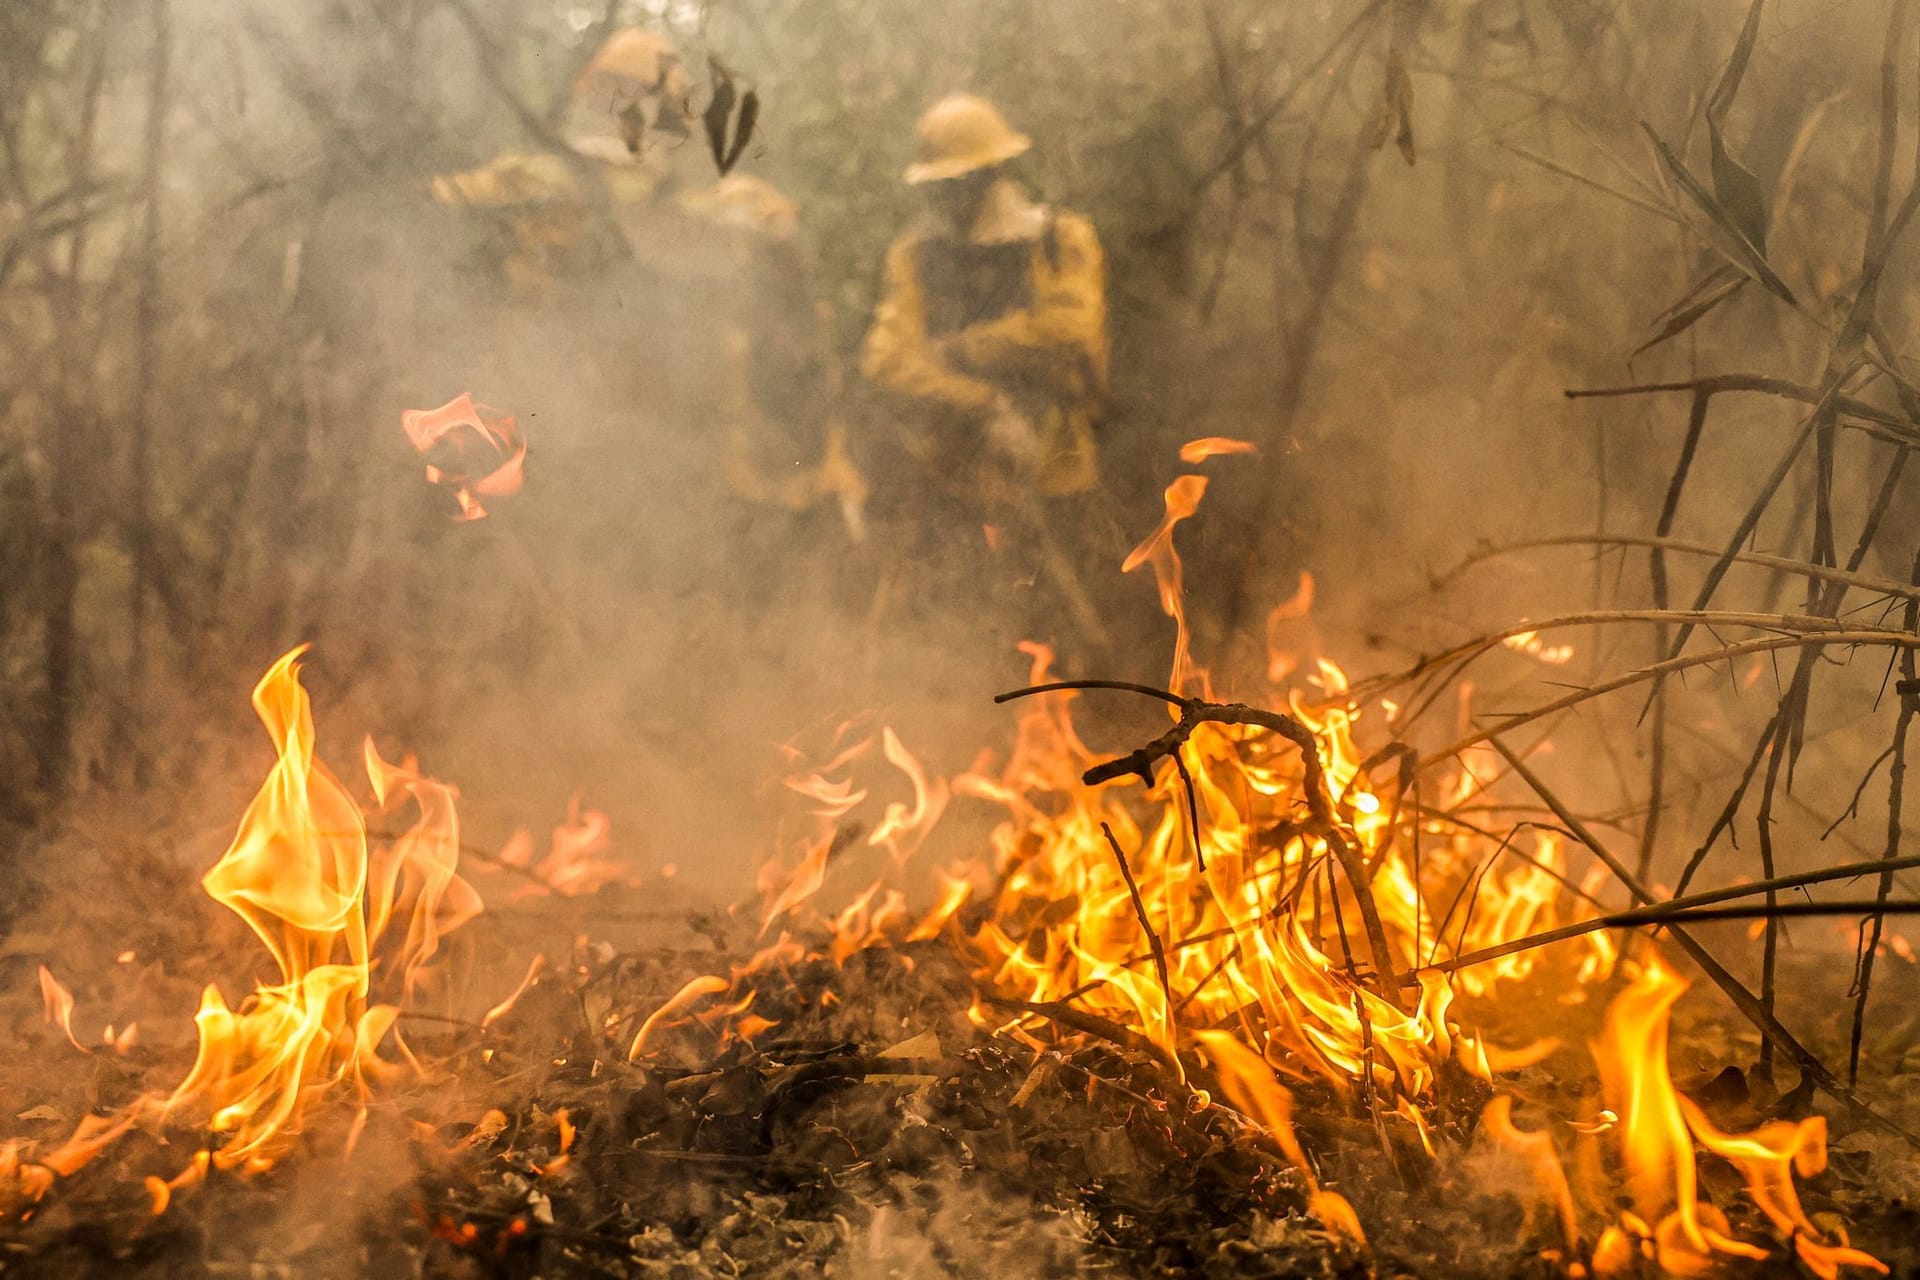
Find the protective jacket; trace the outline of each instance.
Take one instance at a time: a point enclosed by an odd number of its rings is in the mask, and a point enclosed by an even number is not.
[[[590,276],[649,242],[643,229],[663,182],[663,171],[654,164],[636,161],[613,139],[592,137],[573,140],[575,154],[591,162],[604,185],[604,197],[585,188],[575,166],[577,162],[555,153],[508,153],[474,170],[434,177],[431,191],[438,202],[485,210],[496,216],[506,234],[497,254],[500,270],[517,295],[542,297],[555,279]],[[629,248],[606,242],[611,232],[626,238]],[[595,200],[605,199],[608,216],[596,216]]]
[[[908,442],[942,473],[986,482],[986,424],[1008,403],[1031,423],[1038,438],[1038,455],[1017,479],[1044,496],[1065,496],[1090,489],[1098,480],[1094,431],[1108,370],[1103,257],[1097,234],[1085,217],[1035,204],[1010,180],[1002,179],[989,190],[968,237],[960,241],[927,228],[901,236],[888,251],[883,295],[866,341],[862,369],[870,380],[906,401],[921,437]]]

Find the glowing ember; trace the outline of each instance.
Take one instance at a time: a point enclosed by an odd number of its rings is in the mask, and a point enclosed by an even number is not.
[[[1565,644],[1547,644],[1535,631],[1524,631],[1505,637],[1502,643],[1506,648],[1533,658],[1547,665],[1566,665],[1574,655],[1573,646]]]
[[[1258,446],[1249,441],[1224,437],[1205,437],[1186,442],[1179,450],[1179,458],[1184,463],[1197,464],[1211,457],[1229,455],[1258,453]]]
[[[513,417],[501,415],[473,401],[469,393],[464,393],[437,409],[404,411],[401,426],[417,452],[425,458],[427,482],[452,488],[458,507],[456,520],[469,521],[485,518],[488,513],[479,498],[514,494],[522,487],[528,447]]]

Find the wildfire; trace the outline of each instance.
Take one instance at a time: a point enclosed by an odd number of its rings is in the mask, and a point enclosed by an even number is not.
[[[1011,757],[996,778],[976,773],[955,782],[955,791],[1002,804],[1008,814],[993,836],[1001,892],[974,941],[990,960],[982,976],[1036,1004],[1064,1000],[1146,1033],[1171,1055],[1183,1048],[1183,1027],[1238,1026],[1239,1043],[1277,1079],[1318,1079],[1342,1090],[1358,1088],[1425,1134],[1419,1106],[1449,1061],[1485,1075],[1485,1050],[1447,1019],[1454,991],[1436,972],[1416,972],[1420,998],[1411,1005],[1365,981],[1367,973],[1418,971],[1435,959],[1561,922],[1559,848],[1549,833],[1511,873],[1467,879],[1490,850],[1482,836],[1422,820],[1397,776],[1377,784],[1353,737],[1365,710],[1341,702],[1347,677],[1324,658],[1316,663],[1319,710],[1296,694],[1287,705],[1316,741],[1325,797],[1316,797],[1296,746],[1248,726],[1203,724],[1185,742],[1182,771],[1165,768],[1138,800],[1120,783],[1089,790],[1080,777],[1097,760],[1072,729],[1070,691],[1044,695],[1026,704]],[[1126,562],[1151,564],[1178,637],[1170,689],[1209,688],[1207,673],[1192,662],[1172,528],[1196,512],[1205,481],[1184,475],[1167,488],[1165,520]],[[1354,887],[1340,875],[1335,840],[1357,848],[1391,954],[1371,955]],[[1145,971],[1141,915],[1161,938],[1176,940],[1164,986]],[[1524,977],[1535,956],[1470,974],[1467,991],[1484,995],[1499,979]],[[1473,909],[1457,922],[1431,908],[1427,896],[1467,889]],[[1597,980],[1611,967],[1609,943],[1589,940],[1586,977]],[[1335,816],[1332,832],[1316,831],[1309,815],[1323,802]],[[1035,647],[1031,684],[1047,682],[1049,654]],[[1465,767],[1451,786],[1456,799],[1468,798],[1477,785]],[[1129,868],[1108,851],[1102,826],[1115,830]],[[1130,908],[1129,870],[1142,910]]]
[[[1291,1131],[1292,1086],[1305,1082],[1364,1099],[1430,1146],[1428,1107],[1444,1072],[1491,1076],[1490,1062],[1536,1061],[1558,1042],[1493,1053],[1450,1018],[1456,988],[1431,966],[1438,960],[1573,919],[1559,839],[1550,831],[1514,840],[1508,866],[1488,868],[1497,843],[1470,828],[1424,816],[1416,777],[1363,754],[1354,736],[1371,711],[1347,700],[1345,673],[1321,658],[1311,664],[1312,701],[1299,690],[1280,703],[1310,733],[1317,768],[1309,770],[1298,745],[1246,724],[1200,724],[1142,793],[1124,780],[1089,789],[1081,775],[1103,761],[1074,730],[1072,690],[1043,694],[1023,703],[1011,752],[997,769],[985,762],[945,783],[932,778],[891,731],[842,726],[823,764],[799,769],[787,786],[810,803],[816,829],[762,874],[762,939],[785,927],[750,965],[692,979],[639,1026],[628,1056],[643,1057],[663,1029],[710,1001],[745,1010],[760,974],[803,951],[795,936],[818,927],[836,964],[863,948],[931,938],[954,926],[966,902],[977,901],[962,939],[993,1002],[974,1004],[976,1022],[1030,1039],[1031,1010],[1067,1006],[1144,1037],[1177,1072],[1196,1060],[1210,1070],[1228,1097],[1308,1179],[1311,1209],[1334,1234],[1365,1239],[1351,1206],[1318,1180]],[[1211,678],[1193,659],[1174,529],[1199,511],[1207,480],[1184,474],[1166,488],[1164,518],[1123,565],[1153,569],[1160,601],[1177,628],[1170,690],[1210,697]],[[999,813],[988,857],[942,869],[939,905],[919,918],[908,913],[898,873],[908,854],[927,844],[951,800],[980,801]],[[888,849],[894,865],[835,912],[816,906],[835,860],[850,856],[849,823],[876,786],[861,771],[877,739],[885,761],[909,781],[912,802],[891,801],[865,843]],[[1462,974],[1461,988],[1473,996],[1527,977],[1542,958],[1529,952]],[[1613,942],[1599,932],[1578,943],[1577,979],[1597,982],[1612,972]],[[1464,763],[1431,799],[1467,803],[1494,771]],[[1342,868],[1361,865],[1386,953],[1361,928],[1361,900]],[[1299,596],[1276,612],[1275,629],[1306,618],[1313,582],[1303,577]],[[1032,686],[1050,681],[1051,651],[1027,644]],[[1382,975],[1412,973],[1406,992]],[[1232,451],[1196,441],[1198,457]]]
[[[389,764],[367,739],[365,764],[378,812],[410,805],[418,816],[404,833],[371,852],[363,810],[317,757],[310,701],[298,678],[303,645],[277,660],[253,690],[253,706],[276,746],[277,759],[247,810],[227,851],[202,879],[207,893],[240,916],[271,953],[279,976],[233,1007],[211,983],[199,1003],[197,1060],[184,1080],[168,1096],[144,1098],[115,1118],[89,1116],[67,1143],[30,1159],[10,1145],[0,1171],[28,1203],[44,1196],[55,1178],[72,1174],[138,1121],[193,1113],[217,1139],[172,1180],[148,1179],[155,1213],[164,1211],[173,1193],[216,1169],[266,1170],[287,1150],[315,1102],[338,1086],[351,1085],[364,1096],[371,1084],[405,1069],[379,1055],[380,1045],[397,1034],[398,1001],[416,988],[445,935],[480,912],[480,899],[457,873],[459,838],[453,788],[422,775],[411,761]],[[42,982],[51,1010],[70,1017],[71,999],[43,967]],[[377,999],[376,966],[393,1000]]]
[[[1560,834],[1526,827],[1501,839],[1457,816],[1501,770],[1488,748],[1472,748],[1427,782],[1407,748],[1362,749],[1366,729],[1394,711],[1355,696],[1341,667],[1324,658],[1269,665],[1276,677],[1307,676],[1260,708],[1212,703],[1212,678],[1194,659],[1174,530],[1199,511],[1207,480],[1184,474],[1166,488],[1164,517],[1123,568],[1149,567],[1177,637],[1166,697],[1175,720],[1158,751],[1117,768],[1080,738],[1072,714],[1079,689],[1025,690],[1010,752],[947,778],[927,768],[893,729],[865,717],[837,727],[820,764],[798,763],[786,787],[806,805],[805,830],[761,870],[760,951],[727,971],[692,975],[657,1007],[608,1015],[601,1032],[631,1062],[649,1058],[676,1027],[701,1026],[724,1048],[778,1025],[755,1009],[760,981],[801,959],[843,966],[860,951],[949,938],[973,967],[975,1024],[1030,1045],[1095,1028],[1166,1066],[1166,1090],[1196,1110],[1210,1107],[1304,1184],[1306,1208],[1329,1234],[1364,1249],[1367,1231],[1347,1196],[1328,1184],[1294,1132],[1297,1089],[1339,1097],[1433,1153],[1436,1116],[1452,1085],[1545,1057],[1557,1039],[1508,1050],[1486,1044],[1456,1020],[1457,998],[1484,998],[1555,965],[1576,989],[1612,979],[1620,951],[1606,931],[1457,969],[1445,962],[1580,920],[1597,904],[1573,879]],[[298,676],[304,645],[276,661],[252,694],[277,756],[225,853],[202,879],[208,894],[241,917],[272,956],[278,976],[233,1006],[210,984],[199,1005],[197,1061],[176,1089],[108,1117],[90,1116],[60,1146],[0,1145],[0,1182],[30,1205],[140,1121],[190,1116],[214,1137],[175,1178],[146,1180],[153,1213],[215,1169],[265,1170],[284,1156],[318,1100],[345,1090],[359,1100],[359,1132],[371,1087],[416,1065],[396,1029],[401,1004],[429,982],[445,938],[482,909],[460,872],[456,791],[364,742],[367,808],[317,759],[311,704]],[[1524,1169],[1538,1212],[1564,1244],[1549,1255],[1603,1275],[1708,1273],[1720,1258],[1769,1258],[1701,1197],[1695,1146],[1733,1166],[1780,1243],[1822,1280],[1846,1267],[1887,1268],[1811,1221],[1794,1184],[1826,1166],[1826,1125],[1819,1117],[1726,1133],[1675,1088],[1668,1066],[1668,1016],[1687,985],[1649,954],[1632,964],[1592,1047],[1602,1087],[1590,1121],[1523,1131],[1506,1096],[1485,1106],[1482,1131]],[[576,801],[540,863],[522,835],[499,858],[559,894],[586,893],[627,873],[607,856],[608,820]],[[938,900],[915,912],[909,883],[963,801],[994,821],[980,855],[930,867]],[[1565,1174],[1556,1140],[1614,1153],[1630,1209]],[[551,1115],[557,1143],[535,1172],[554,1178],[572,1169],[579,1130],[566,1108]],[[47,1017],[75,1043],[72,996],[43,965],[38,974]],[[1272,636],[1304,626],[1314,586],[1304,575],[1299,593],[1268,620]],[[875,871],[835,904],[825,888],[855,858]],[[537,955],[518,988],[482,1020],[495,1025],[549,966]],[[367,814],[414,814],[398,837],[370,839]],[[1025,644],[1032,687],[1051,682],[1051,650]],[[1197,440],[1190,461],[1239,450]],[[104,1039],[123,1049],[133,1028]]]
[[[1531,949],[1445,975],[1437,962],[1584,918],[1595,886],[1576,887],[1558,832],[1527,829],[1501,840],[1446,815],[1475,801],[1500,768],[1491,751],[1467,752],[1423,801],[1417,769],[1393,769],[1394,753],[1363,754],[1355,736],[1377,710],[1352,700],[1341,668],[1318,657],[1308,667],[1314,698],[1297,689],[1278,704],[1309,732],[1319,768],[1309,769],[1297,743],[1245,724],[1200,723],[1142,791],[1124,777],[1090,788],[1081,775],[1104,762],[1075,732],[1072,689],[1026,699],[1008,758],[961,773],[942,793],[890,734],[884,757],[911,780],[917,805],[888,807],[936,822],[945,796],[984,803],[999,813],[988,858],[942,870],[942,905],[910,931],[901,893],[882,877],[836,914],[815,905],[869,787],[857,770],[872,739],[834,743],[830,761],[788,780],[812,804],[818,831],[763,876],[763,928],[823,929],[832,960],[954,929],[963,902],[979,900],[958,940],[977,961],[976,1023],[1033,1043],[1045,1011],[1067,1007],[1144,1038],[1180,1076],[1201,1065],[1227,1099],[1306,1180],[1309,1210],[1330,1233],[1362,1244],[1364,1229],[1348,1200],[1322,1183],[1293,1131],[1294,1088],[1307,1084],[1366,1099],[1374,1116],[1404,1124],[1432,1150],[1429,1111],[1450,1071],[1487,1078],[1553,1053],[1557,1039],[1502,1051],[1467,1033],[1452,1017],[1456,992],[1483,998],[1554,963],[1578,988],[1608,980],[1619,956],[1613,936],[1597,930],[1552,952]],[[1698,1274],[1714,1256],[1765,1258],[1767,1249],[1732,1237],[1726,1219],[1696,1195],[1694,1142],[1742,1170],[1755,1203],[1812,1272],[1831,1279],[1842,1265],[1884,1267],[1816,1229],[1800,1207],[1791,1180],[1825,1164],[1824,1122],[1774,1123],[1745,1136],[1720,1133],[1674,1089],[1666,1064],[1666,1012],[1684,984],[1651,962],[1609,1009],[1606,1035],[1595,1044],[1609,1107],[1581,1140],[1619,1143],[1634,1209],[1605,1230],[1591,1256],[1597,1270],[1616,1275],[1641,1254],[1676,1274]],[[1502,1097],[1485,1109],[1490,1139],[1518,1157],[1569,1264],[1584,1256],[1582,1223],[1613,1216],[1604,1203],[1578,1204],[1548,1133],[1519,1130]],[[1207,481],[1187,474],[1166,488],[1164,518],[1124,566],[1150,565],[1177,636],[1169,690],[1211,697],[1208,673],[1193,660],[1173,529],[1198,511]],[[661,1029],[705,1000],[744,1009],[762,969],[805,952],[785,931],[753,965],[692,980],[642,1025],[629,1054],[640,1058]],[[1388,954],[1360,928],[1359,896],[1344,869],[1363,866]],[[1303,577],[1300,594],[1274,613],[1276,632],[1303,622],[1313,585]],[[1031,686],[1050,681],[1051,651],[1029,643]],[[1381,984],[1384,973],[1405,973],[1418,998]],[[1549,663],[1571,656],[1522,644],[1520,650]]]

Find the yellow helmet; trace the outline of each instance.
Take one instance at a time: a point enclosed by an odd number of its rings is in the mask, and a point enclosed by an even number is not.
[[[1006,162],[1027,151],[1031,144],[1028,137],[1012,129],[996,107],[981,97],[956,93],[941,100],[927,111],[916,127],[914,162],[905,170],[904,179],[909,185],[944,180]]]
[[[583,96],[593,96],[604,93],[613,98],[630,100],[636,94],[660,93],[673,94],[685,89],[686,75],[672,41],[662,34],[642,28],[628,27],[612,32],[576,80],[576,92]]]

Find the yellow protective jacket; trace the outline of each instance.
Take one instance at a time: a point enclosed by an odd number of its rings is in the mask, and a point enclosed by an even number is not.
[[[883,296],[866,340],[862,368],[867,379],[905,401],[918,426],[934,437],[922,451],[947,475],[977,473],[970,478],[986,483],[986,423],[1006,401],[1033,423],[1042,448],[1027,481],[1040,495],[1062,496],[1085,491],[1098,481],[1094,431],[1108,371],[1103,254],[1092,224],[1078,214],[1031,205],[1013,182],[1003,181],[990,191],[968,242],[921,231],[901,236],[888,251]]]
[[[517,294],[542,296],[556,278],[587,276],[616,260],[622,251],[603,242],[593,213],[592,200],[567,157],[551,153],[508,153],[472,170],[434,177],[431,190],[440,203],[489,210],[501,219],[509,235],[500,255],[500,270]],[[634,238],[627,223],[652,204],[662,181],[661,173],[650,165],[637,163],[601,138],[578,140],[574,147],[601,173],[619,230]]]

